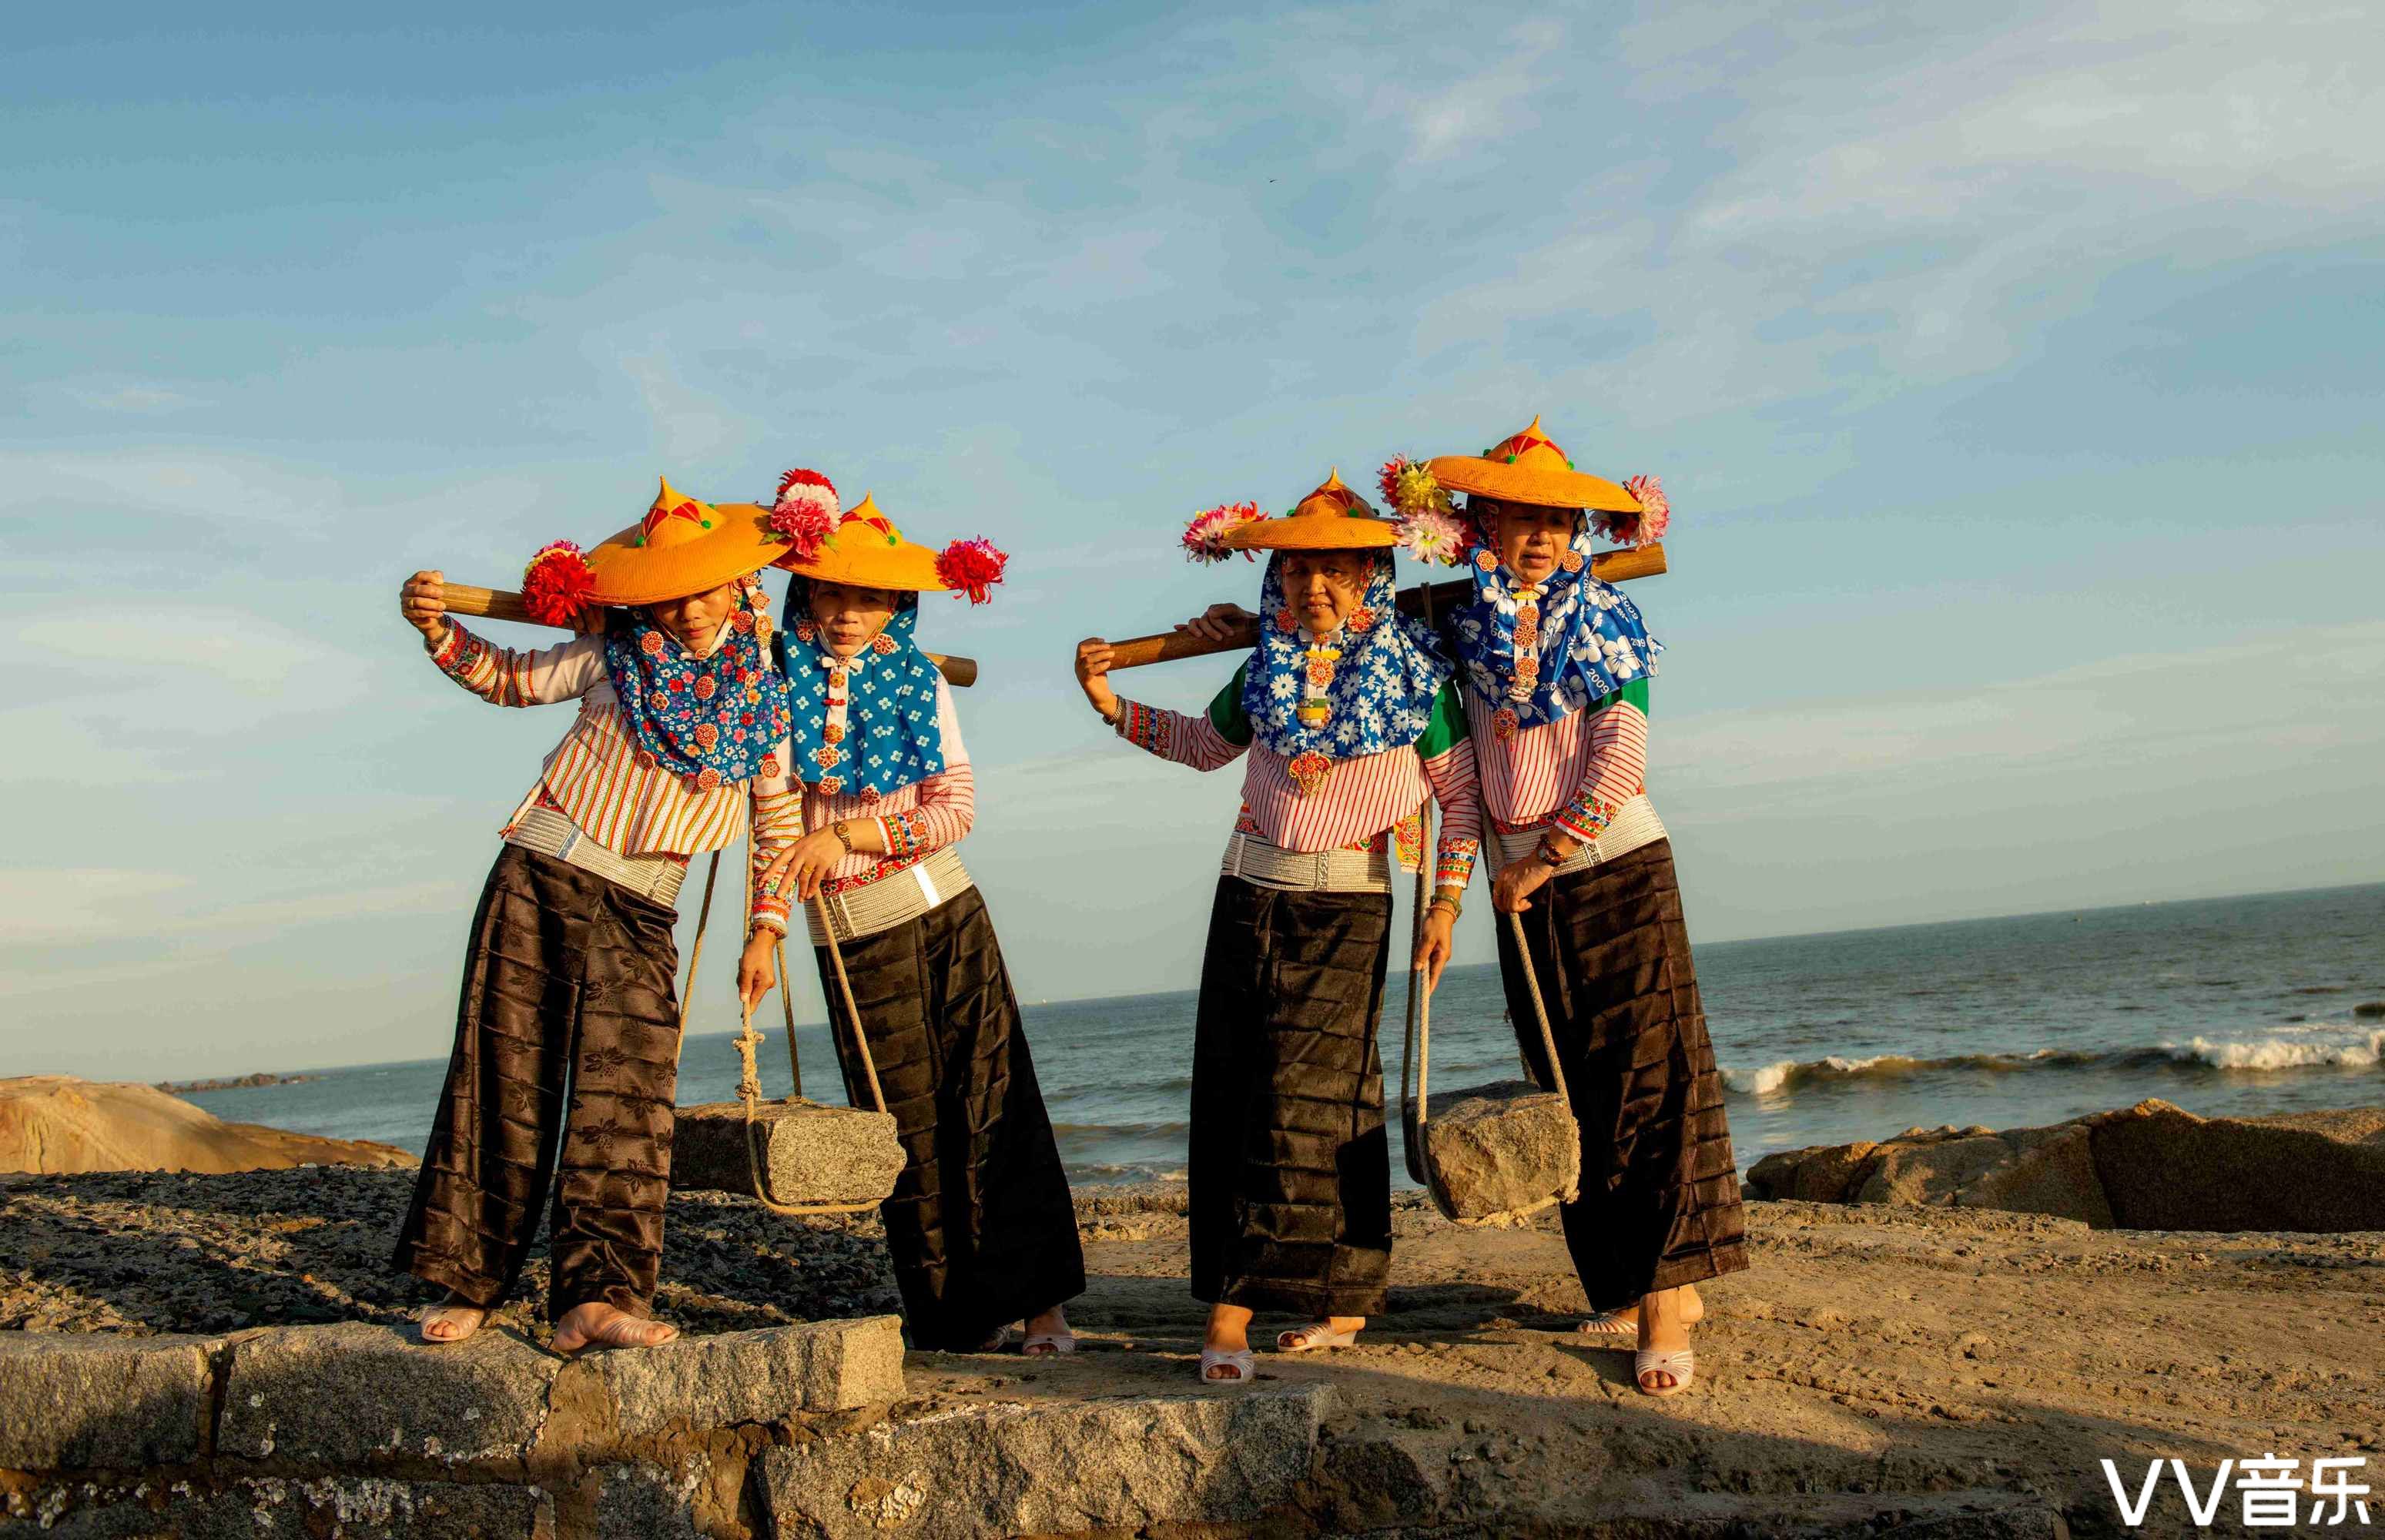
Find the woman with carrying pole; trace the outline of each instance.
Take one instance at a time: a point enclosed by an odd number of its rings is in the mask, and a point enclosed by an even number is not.
[[[1203,1380],[1247,1385],[1255,1374],[1247,1325],[1256,1309],[1292,1311],[1309,1323],[1278,1336],[1284,1352],[1342,1348],[1383,1308],[1392,1242],[1379,1028],[1390,934],[1392,854],[1406,868],[1427,860],[1417,812],[1430,798],[1443,812],[1434,889],[1416,962],[1437,978],[1476,855],[1479,824],[1473,751],[1446,658],[1427,629],[1394,608],[1392,548],[1404,534],[1333,476],[1280,518],[1238,503],[1196,517],[1184,540],[1195,560],[1267,550],[1258,645],[1205,714],[1189,715],[1120,700],[1106,678],[1114,652],[1100,638],[1080,643],[1075,667],[1088,700],[1122,738],[1156,756],[1208,772],[1246,755],[1242,811],[1229,839],[1210,919],[1196,1020],[1188,1163],[1192,1295],[1212,1306],[1199,1364]]]
[[[1449,491],[1466,492],[1476,540],[1466,557],[1475,591],[1444,629],[1458,659],[1491,827],[1501,965],[1520,1049],[1540,1085],[1564,1088],[1581,1131],[1580,1197],[1561,1207],[1564,1236],[1593,1311],[1581,1332],[1636,1348],[1635,1383],[1652,1396],[1687,1389],[1695,1372],[1686,1328],[1704,1315],[1694,1284],[1747,1266],[1743,1217],[1719,1078],[1708,1039],[1668,841],[1645,791],[1648,685],[1659,650],[1631,601],[1591,572],[1592,535],[1636,546],[1662,539],[1669,510],[1653,477],[1616,484],[1577,470],[1535,423],[1478,456],[1444,456],[1421,466],[1398,458],[1384,468],[1390,497],[1408,515],[1453,512]],[[1543,1033],[1555,1037],[1562,1077],[1552,1079]]]
[[[789,539],[778,564],[791,570],[782,664],[805,833],[773,860],[761,883],[765,895],[804,901],[852,1103],[893,1113],[906,1163],[881,1211],[913,1345],[946,1350],[996,1350],[1022,1323],[1026,1354],[1068,1354],[1076,1347],[1061,1307],[1085,1286],[1073,1203],[988,909],[955,850],[975,818],[974,779],[949,689],[913,638],[922,592],[951,591],[982,603],[1007,559],[984,540],[955,541],[940,553],[906,540],[868,496],[846,511],[825,477],[796,470],[783,478],[772,522]]]
[[[724,848],[751,827],[754,863],[770,862],[797,834],[784,690],[774,673],[768,602],[754,575],[782,550],[759,506],[688,500],[665,483],[644,517],[587,553],[565,540],[541,550],[525,571],[525,618],[588,632],[536,652],[496,648],[451,621],[441,573],[418,572],[403,586],[400,608],[441,672],[490,703],[518,707],[576,701],[579,714],[509,820],[472,923],[454,1052],[396,1255],[396,1266],[447,1291],[420,1322],[426,1342],[455,1343],[473,1335],[517,1281],[553,1187],[549,1301],[556,1351],[661,1345],[677,1330],[650,1318],[663,1240],[681,1017],[676,992],[675,900],[691,855]],[[788,924],[783,900],[756,894],[738,983],[749,1004],[771,986],[771,950]]]

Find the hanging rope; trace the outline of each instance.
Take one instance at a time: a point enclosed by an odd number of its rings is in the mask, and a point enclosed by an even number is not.
[[[693,1000],[695,981],[720,861],[720,852],[717,851],[712,855],[700,907],[698,925],[691,952],[685,983],[681,990],[678,1018],[678,1045],[675,1054],[675,1063],[683,1060],[687,1021]]]

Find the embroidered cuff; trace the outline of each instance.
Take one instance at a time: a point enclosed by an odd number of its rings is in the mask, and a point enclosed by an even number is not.
[[[1586,843],[1596,840],[1611,823],[1619,810],[1617,804],[1580,794],[1552,816],[1552,823],[1568,837]]]
[[[1439,842],[1434,884],[1436,888],[1451,887],[1463,888],[1469,882],[1479,855],[1480,840],[1468,839],[1445,839]]]
[[[788,912],[784,905],[757,898],[749,920],[749,936],[754,930],[771,930],[782,938],[790,932]]]
[[[424,645],[434,666],[453,677],[463,677],[485,645],[458,624],[450,619],[445,640],[434,648],[426,638]]]
[[[1168,724],[1162,713],[1135,702],[1122,700],[1115,729],[1120,737],[1149,752],[1163,758],[1169,756]]]
[[[880,825],[888,861],[900,861],[915,857],[925,851],[929,836],[925,815],[918,811],[880,815],[876,821]]]

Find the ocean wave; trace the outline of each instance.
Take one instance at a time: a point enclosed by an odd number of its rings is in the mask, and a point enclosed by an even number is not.
[[[2187,1042],[2098,1051],[2046,1049],[2028,1053],[1991,1053],[1927,1058],[1892,1054],[1856,1058],[1833,1055],[1816,1060],[1781,1060],[1755,1068],[1725,1067],[1721,1072],[1727,1091],[1746,1096],[1769,1096],[1795,1088],[1868,1078],[1890,1079],[1939,1072],[2017,1073],[2047,1070],[2174,1068],[2259,1072],[2313,1068],[2373,1068],[2385,1059],[2385,1031],[2371,1031],[2353,1040],[2333,1043],[2268,1039],[2247,1042],[2215,1041],[2198,1037]]]

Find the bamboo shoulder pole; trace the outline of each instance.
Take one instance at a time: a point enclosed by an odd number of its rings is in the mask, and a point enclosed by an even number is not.
[[[1111,671],[1249,648],[1258,640],[1255,623],[1241,626],[1227,640],[1211,641],[1180,631],[1133,638],[1113,642]],[[1618,582],[1663,574],[1668,569],[1661,542],[1645,546],[1603,553],[1592,559],[1592,574],[1606,582]],[[1421,616],[1429,613],[1445,615],[1469,602],[1471,581],[1462,578],[1434,585],[1420,585],[1399,591],[1398,607],[1405,614]]]
[[[447,582],[441,587],[447,610],[459,615],[488,618],[533,625],[540,624],[530,615],[519,592]],[[928,656],[954,688],[968,688],[977,682],[978,664],[975,659],[928,652]]]

